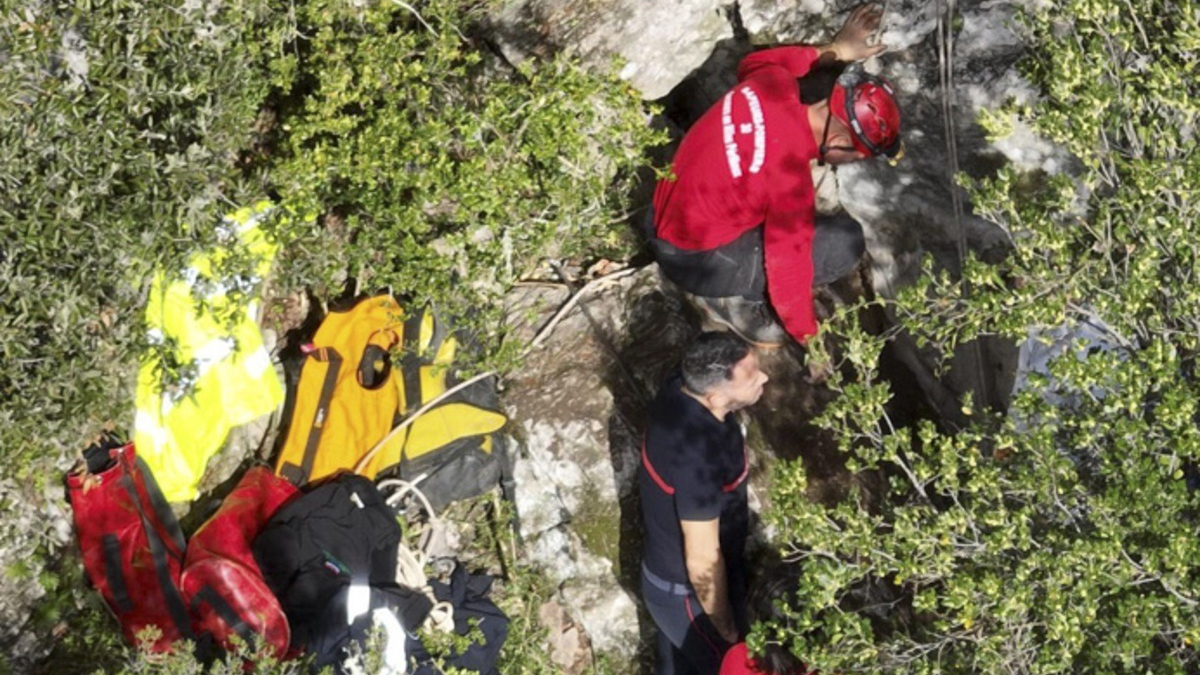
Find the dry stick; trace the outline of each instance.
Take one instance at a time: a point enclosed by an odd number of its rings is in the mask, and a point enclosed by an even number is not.
[[[631,371],[605,332],[584,306],[580,306],[580,310],[593,332],[594,337],[609,355],[624,376],[627,382],[632,386],[633,392],[642,402],[646,403],[646,393],[642,389],[636,377]],[[580,298],[583,292],[598,281],[618,278],[635,272],[639,268],[629,268],[585,284],[572,300]],[[570,286],[572,282],[570,278],[559,264],[551,262],[552,267],[562,280]],[[625,415],[617,408],[614,413],[631,429],[636,428]]]
[[[631,267],[590,281],[582,287],[560,308],[546,325],[540,330],[531,343],[528,351],[538,348],[549,335],[574,307],[586,292],[603,282],[612,281],[635,272],[642,268]]]
[[[429,25],[417,10],[412,6],[401,0],[391,0],[392,3],[408,11],[433,35],[437,35],[437,31]]]

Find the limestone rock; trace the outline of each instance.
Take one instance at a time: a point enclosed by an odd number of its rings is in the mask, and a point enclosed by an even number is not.
[[[579,538],[575,536],[564,526],[558,526],[540,533],[536,536],[526,540],[524,552],[529,561],[539,566],[548,579],[559,585],[571,580],[594,578],[609,579],[611,584],[615,587],[612,561],[597,556],[589,552],[582,544]]]
[[[581,582],[573,581],[566,584],[562,590],[563,597],[572,614],[583,627],[595,648],[603,653],[632,657],[638,649],[638,634],[637,607],[629,594],[617,585],[585,580]]]
[[[527,538],[536,536],[566,522],[569,516],[564,503],[552,478],[552,462],[544,448],[527,448],[525,456],[517,457],[514,461],[514,478],[516,489],[514,499],[516,508],[519,515],[521,536]]]
[[[53,557],[72,550],[74,545],[70,511],[65,498],[65,489],[62,483],[54,481],[20,483],[10,478],[0,479],[0,508],[6,514],[0,531],[0,647],[14,673],[31,669],[54,645],[42,632],[55,628],[37,621],[35,609],[40,605],[65,601],[74,590],[43,587],[43,577],[57,561]],[[65,453],[56,459],[46,458],[46,472],[63,476],[75,458]],[[66,564],[76,564],[74,558]]]
[[[508,60],[519,63],[529,58],[545,58],[561,51],[572,53],[597,69],[608,69],[616,56],[625,63],[620,74],[650,99],[660,98],[709,57],[712,44],[732,36],[732,28],[727,15],[727,4],[713,0],[642,2],[635,0],[509,0],[491,18],[491,30]]]
[[[572,514],[605,504],[614,504],[630,491],[637,464],[637,452],[631,431],[638,428],[623,411],[627,404],[647,401],[663,372],[640,376],[641,368],[633,368],[621,351],[621,344],[635,329],[629,322],[640,299],[662,292],[656,269],[651,267],[617,281],[608,289],[588,293],[560,322],[541,348],[529,357],[525,367],[510,378],[504,398],[510,419],[521,429],[526,450],[514,461],[518,489],[517,503],[524,535],[533,535],[566,521],[563,511]],[[525,334],[533,334],[532,324],[543,325],[568,298],[558,289],[544,288],[539,291],[523,288],[508,305]],[[656,349],[643,341],[640,352],[653,354]],[[659,331],[658,340],[671,340],[671,333]],[[532,323],[527,308],[540,308]]]
[[[560,667],[565,675],[580,675],[588,670],[591,659],[591,648],[587,636],[573,620],[561,604],[551,601],[540,606],[538,614],[540,625],[547,629],[551,661]]]
[[[503,398],[511,420],[521,433],[524,447],[515,459],[516,500],[526,559],[559,587],[565,610],[597,651],[629,658],[640,648],[636,604],[629,591],[635,589],[641,544],[633,534],[641,531],[636,505],[632,500],[638,463],[638,437],[645,406],[694,330],[673,292],[663,287],[655,265],[603,284],[599,290],[585,293],[507,384]],[[528,336],[536,333],[569,298],[561,289],[545,286],[519,288],[510,296],[510,316]]]

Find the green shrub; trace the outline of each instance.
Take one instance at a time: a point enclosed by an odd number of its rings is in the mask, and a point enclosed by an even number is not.
[[[1079,162],[1070,176],[1022,176],[1010,168],[972,186],[975,207],[1011,232],[1013,251],[998,267],[969,260],[962,279],[934,273],[895,303],[907,329],[949,358],[954,348],[986,334],[1021,340],[1030,328],[1096,317],[1109,326],[1123,350],[1060,358],[1001,414],[963,401],[972,425],[956,434],[927,421],[897,432],[883,407],[892,394],[876,368],[879,341],[845,321],[830,328],[847,338],[846,358],[858,377],[836,382],[841,395],[820,421],[837,436],[852,468],[882,471],[883,493],[856,492],[847,502],[828,509],[806,500],[804,467],[793,465],[778,473],[769,520],[780,527],[805,576],[798,610],[786,625],[759,629],[754,640],[781,639],[822,671],[941,673],[1195,673],[1200,621],[1200,540],[1197,536],[1197,495],[1185,488],[1185,472],[1198,458],[1196,363],[1200,293],[1194,279],[1200,250],[1194,232],[1200,154],[1195,151],[1200,109],[1195,76],[1200,44],[1200,5],[1189,0],[1132,4],[1110,0],[1052,0],[1025,17],[1032,48],[1025,70],[1046,96],[1035,104],[990,114],[985,121],[998,131],[1018,119],[1064,146]],[[892,599],[855,612],[843,604],[865,580],[889,590]],[[1051,385],[1073,404],[1051,404],[1046,395]]]
[[[499,298],[509,285],[546,258],[611,256],[629,251],[620,222],[629,181],[653,136],[635,92],[613,77],[593,75],[562,59],[512,69],[468,36],[477,4],[453,0],[422,3],[309,1],[283,7],[258,0],[149,4],[126,1],[53,3],[0,1],[0,213],[0,432],[5,472],[39,488],[58,482],[65,460],[107,421],[129,431],[137,359],[149,349],[140,315],[155,270],[179,271],[192,254],[215,244],[214,227],[220,216],[272,193],[294,212],[326,214],[321,220],[294,218],[269,226],[287,248],[276,265],[278,291],[310,290],[321,302],[339,295],[348,274],[363,292],[387,287],[413,303],[435,302],[453,315],[472,315],[494,350],[499,341]],[[95,664],[126,658],[90,632],[112,630],[75,576],[66,575],[49,598],[56,610],[24,627],[42,634],[65,625],[68,637],[55,657],[60,664],[87,652]],[[62,553],[50,538],[44,538],[35,560],[53,560]],[[32,568],[8,578],[23,584],[41,571]]]
[[[320,297],[335,295],[346,272],[364,290],[385,288],[420,305],[432,300],[454,317],[474,316],[473,324],[498,338],[499,298],[508,287],[546,258],[623,251],[622,207],[633,169],[641,164],[645,145],[655,139],[635,92],[613,77],[596,77],[563,59],[511,68],[463,33],[470,30],[473,15],[461,0],[432,0],[417,5],[419,15],[399,2],[357,3],[312,1],[296,7],[298,39],[286,49],[286,62],[275,67],[282,92],[277,119],[284,135],[283,156],[272,173],[280,192],[296,208],[329,215],[317,230],[288,233],[297,255],[288,284],[316,286]]]
[[[134,364],[142,344],[139,313],[153,268],[178,269],[189,253],[211,241],[215,219],[248,195],[237,158],[252,143],[253,125],[270,82],[261,69],[256,36],[271,20],[265,1],[249,0],[176,6],[118,0],[114,2],[46,3],[6,2],[0,16],[4,56],[0,60],[0,207],[0,380],[0,432],[7,466],[19,476],[30,473],[33,459],[61,457],[104,420],[128,422]]]
[[[0,526],[0,546],[22,551],[32,579],[5,572],[5,585],[39,583],[50,594],[24,625],[6,627],[45,635],[77,621],[83,587],[77,574],[55,576],[61,551],[44,517],[65,463],[106,422],[130,424],[136,363],[145,343],[140,313],[154,268],[178,269],[190,253],[210,244],[217,217],[259,190],[249,187],[238,157],[253,141],[255,120],[270,83],[260,65],[259,36],[274,20],[265,1],[241,0],[220,3],[26,2],[0,1],[0,196],[0,438],[2,475],[19,486]],[[67,637],[98,651],[106,641],[100,636],[82,636],[67,628]],[[82,622],[83,631],[109,622]],[[35,531],[17,531],[31,522]]]

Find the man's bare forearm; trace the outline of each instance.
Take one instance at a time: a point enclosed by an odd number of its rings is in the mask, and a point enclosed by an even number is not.
[[[733,620],[729,599],[728,583],[723,556],[719,552],[715,560],[708,564],[688,562],[689,579],[705,612],[723,638],[730,643],[737,642],[737,630]]]

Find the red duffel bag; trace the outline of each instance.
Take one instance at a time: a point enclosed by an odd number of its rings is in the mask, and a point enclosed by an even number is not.
[[[159,628],[159,637],[148,645],[152,651],[166,651],[178,638],[192,638],[188,609],[178,588],[185,547],[185,542],[177,521],[145,464],[137,458],[133,445],[106,439],[84,450],[84,461],[66,476],[67,492],[86,573],[117,617],[127,640],[133,644],[140,632],[151,626]]]
[[[211,518],[193,535],[189,543],[180,585],[187,599],[196,631],[211,634],[217,644],[228,651],[233,635],[238,635],[248,644],[256,640],[271,650],[277,658],[283,658],[290,642],[289,625],[280,604],[265,582],[251,550],[251,544],[267,521],[283,503],[298,492],[297,488],[265,467],[254,467],[249,470]]]

